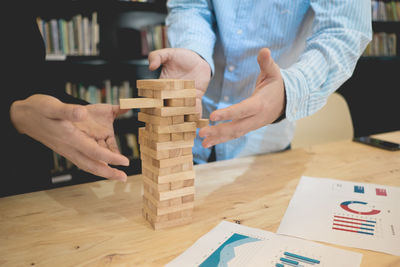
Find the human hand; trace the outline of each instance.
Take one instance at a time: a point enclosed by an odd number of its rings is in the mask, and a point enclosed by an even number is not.
[[[114,134],[113,127],[113,122],[115,118],[119,113],[119,107],[105,104],[99,104],[83,106],[82,105],[66,104],[51,96],[37,94],[31,96],[24,100],[15,101],[10,108],[10,116],[13,123],[18,132],[25,134],[42,143],[54,151],[68,159],[78,167],[87,172],[109,179],[113,179],[125,181],[127,177],[123,171],[111,167],[107,164],[129,166],[129,159],[119,153]]]
[[[191,50],[180,48],[166,48],[164,49],[156,50],[150,53],[148,57],[149,61],[149,69],[153,71],[162,66],[160,78],[181,79],[187,79],[194,80],[197,92],[196,101],[196,109],[201,117],[202,111],[201,99],[207,89],[211,76],[211,69],[208,63],[196,53]]]
[[[257,58],[260,68],[260,73],[257,79],[255,89],[252,95],[239,103],[226,108],[214,111],[210,115],[210,121],[230,121],[213,126],[208,126],[200,129],[199,136],[204,138],[202,145],[207,148],[217,144],[225,142],[242,136],[249,132],[274,122],[284,111],[286,101],[285,96],[284,83],[278,66],[271,57],[269,48],[262,48],[259,53]]]

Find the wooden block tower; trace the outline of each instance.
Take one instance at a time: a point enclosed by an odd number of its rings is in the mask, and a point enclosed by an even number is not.
[[[134,98],[120,99],[120,109],[126,109],[139,108],[138,120],[145,123],[145,127],[139,129],[140,156],[142,163],[142,173],[144,189],[142,214],[155,230],[184,224],[191,222],[194,205],[194,198],[195,190],[194,185],[195,173],[193,169],[193,160],[192,149],[196,135],[196,129],[208,125],[208,120],[200,119],[200,114],[196,113],[196,92],[194,80],[164,79],[137,80],[138,95],[142,98]]]

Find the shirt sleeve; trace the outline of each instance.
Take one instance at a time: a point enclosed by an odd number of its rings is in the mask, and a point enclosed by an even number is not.
[[[213,59],[213,52],[216,38],[215,31],[216,23],[212,5],[209,0],[194,1],[186,0],[170,0],[167,2],[168,14],[166,20],[166,24],[168,31],[168,37],[171,48],[184,48],[192,50],[198,54],[210,65],[213,74],[215,69]]]
[[[286,116],[288,120],[293,121],[310,115],[322,108],[325,104],[329,95],[339,88],[346,80],[350,78],[354,70],[357,61],[372,38],[371,9],[369,1],[349,0],[337,0],[333,1],[311,0],[311,7],[314,14],[314,19],[311,37],[307,38],[305,49],[296,63],[285,69],[281,69],[286,91]]]

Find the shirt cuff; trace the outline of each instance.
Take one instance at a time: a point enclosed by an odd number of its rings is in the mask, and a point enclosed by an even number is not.
[[[287,69],[281,69],[281,74],[284,82],[286,97],[286,107],[285,112],[286,118],[290,121],[295,121],[302,118],[308,116],[308,107],[309,89],[305,78],[301,71],[296,68],[289,68]]]

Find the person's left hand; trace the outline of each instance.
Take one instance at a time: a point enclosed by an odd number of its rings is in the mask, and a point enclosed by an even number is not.
[[[84,120],[75,122],[72,123],[88,136],[93,139],[96,140],[99,145],[116,153],[121,153],[119,151],[114,133],[113,123],[115,118],[124,113],[128,112],[130,110],[121,110],[118,105],[113,105],[98,103],[100,104],[94,104],[86,105],[87,115]]]
[[[249,132],[272,123],[284,112],[286,100],[285,99],[285,91],[283,79],[278,66],[272,59],[269,48],[264,48],[260,50],[257,60],[261,71],[257,79],[255,90],[250,97],[240,102],[229,107],[212,112],[210,115],[210,121],[230,121],[212,126],[203,127],[199,132],[199,136],[204,139],[202,145],[207,148],[242,136]]]

